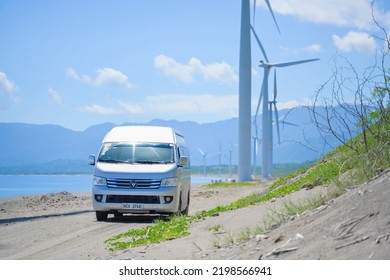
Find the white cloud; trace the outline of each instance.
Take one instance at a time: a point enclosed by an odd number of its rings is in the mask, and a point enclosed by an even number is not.
[[[230,84],[238,82],[238,76],[234,72],[233,68],[225,62],[216,63],[204,65],[199,59],[195,58],[191,58],[187,64],[183,64],[176,62],[173,58],[163,55],[157,55],[154,60],[154,67],[159,70],[160,70],[166,75],[187,83],[191,83],[195,80],[195,76],[199,75],[203,77],[207,81],[216,81],[220,82],[224,84]]]
[[[6,93],[10,93],[16,90],[16,87],[13,82],[8,79],[6,73],[0,71],[0,90],[5,92]]]
[[[299,48],[280,47],[280,49],[283,53],[288,54],[299,55],[303,53],[307,53],[314,54],[320,53],[324,50],[322,50],[322,46],[318,44],[313,44],[305,47]]]
[[[297,99],[280,102],[278,101],[277,103],[277,107],[278,111],[285,109],[291,109],[297,107],[304,106],[308,106],[312,105],[312,101],[310,99],[304,98],[302,99]],[[252,105],[252,110],[253,114],[255,114],[258,103],[258,97],[253,97],[251,107]],[[262,107],[260,107],[259,114],[262,114]]]
[[[95,84],[99,86],[110,86],[123,87],[132,88],[133,86],[129,83],[128,78],[126,75],[119,71],[111,68],[105,68],[101,69],[96,69],[97,76],[95,80]]]
[[[77,74],[75,70],[73,68],[69,68],[67,69],[66,70],[66,75],[69,77],[79,81],[84,82],[82,83],[92,84],[92,81],[90,77],[86,75],[81,75]]]
[[[79,109],[80,111],[84,112],[95,113],[105,115],[112,115],[119,114],[123,113],[123,110],[116,109],[102,106],[96,104],[92,104],[94,105],[85,106]]]
[[[140,114],[144,112],[144,110],[141,105],[137,104],[124,102],[122,101],[118,101],[120,107],[124,109],[124,112],[134,114]]]
[[[216,96],[206,94],[197,96],[185,95],[172,95],[148,96],[143,102],[137,103],[131,103],[119,100],[118,101],[118,107],[107,107],[95,104],[82,107],[78,110],[85,112],[104,115],[127,114],[132,114],[140,116],[155,117],[174,116],[178,118],[181,116],[194,114],[200,116],[207,114],[223,116],[223,118],[234,117],[238,115],[238,99],[237,95]]]
[[[315,44],[313,44],[309,46],[303,48],[303,50],[311,53],[318,53],[322,52],[322,48],[321,45]]]
[[[159,55],[155,57],[154,62],[154,67],[159,70],[163,71],[165,75],[176,78],[184,82],[193,82],[194,80],[192,70],[190,66],[177,63],[175,60],[167,56],[163,55]]]
[[[291,100],[283,102],[278,102],[277,105],[278,110],[296,108],[294,107],[304,106],[308,106],[312,104],[312,102],[308,99],[300,99],[298,100]]]
[[[171,95],[151,96],[147,97],[146,104],[150,111],[161,113],[189,114],[222,113],[226,113],[226,115],[234,116],[237,115],[238,109],[238,95],[233,95],[217,96],[204,94],[206,95],[198,95],[194,96],[188,95]]]
[[[95,104],[83,107],[78,110],[94,114],[107,115],[135,115],[139,118],[161,118],[190,119],[196,121],[200,121],[208,119],[225,119],[238,117],[238,95],[228,95],[218,96],[209,94],[197,95],[178,95],[169,94],[158,96],[149,96],[143,101],[139,103],[131,103],[127,101],[118,100],[118,107],[108,107]],[[298,99],[277,103],[278,110],[289,109],[300,106],[307,106],[311,104],[310,99]],[[252,113],[255,112],[257,100],[252,99]]]
[[[83,74],[81,75],[76,72],[73,68],[69,68],[65,71],[67,76],[87,84],[100,87],[101,86],[105,86],[122,87],[130,89],[134,87],[129,81],[127,76],[118,70],[110,68],[100,68],[96,70],[96,77],[97,78],[93,79],[87,75]]]
[[[344,52],[358,51],[358,52],[371,54],[375,52],[376,47],[376,43],[374,39],[368,34],[364,32],[354,32],[352,31],[347,33],[343,38],[337,35],[333,35],[332,37],[334,45],[341,51]]]
[[[57,91],[51,88],[50,89],[49,87],[48,92],[51,98],[51,100],[54,104],[61,105],[62,103],[62,98],[61,94]]]
[[[12,81],[8,79],[6,73],[0,71],[0,110],[6,110],[8,107],[7,103],[11,100],[16,103],[20,102],[19,101],[18,98],[14,95],[14,91],[17,89],[15,85]]]
[[[371,0],[319,0],[272,0],[271,4],[274,12],[285,15],[289,15],[297,17],[302,20],[317,23],[321,23],[330,24],[343,27],[350,27],[357,28],[361,30],[371,30],[374,26],[371,15]],[[374,11],[375,16],[380,20],[380,22],[388,26],[390,13],[376,7],[375,6]],[[257,1],[259,5],[265,8],[265,1]]]

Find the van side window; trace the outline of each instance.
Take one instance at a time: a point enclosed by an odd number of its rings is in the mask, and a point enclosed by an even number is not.
[[[180,161],[181,153],[181,149],[179,146],[177,149],[177,157],[178,163]]]

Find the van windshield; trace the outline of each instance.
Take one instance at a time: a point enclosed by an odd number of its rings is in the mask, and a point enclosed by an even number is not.
[[[174,162],[174,148],[173,144],[140,143],[104,143],[98,158],[98,162],[124,163],[128,163],[133,164],[137,163],[142,164],[165,164]]]

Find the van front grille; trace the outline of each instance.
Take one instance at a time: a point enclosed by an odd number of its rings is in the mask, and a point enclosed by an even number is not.
[[[159,188],[161,184],[161,180],[143,179],[107,179],[107,187],[114,188]]]
[[[106,202],[109,203],[135,203],[154,204],[160,204],[160,200],[159,196],[146,196],[126,195],[107,195]]]

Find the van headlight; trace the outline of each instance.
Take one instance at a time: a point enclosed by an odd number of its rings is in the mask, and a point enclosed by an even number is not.
[[[177,187],[178,185],[178,178],[176,177],[172,177],[174,178],[168,178],[162,179],[161,183],[161,187]]]
[[[106,179],[106,178],[101,177],[97,176],[93,176],[93,185],[98,186],[106,185],[107,184]]]

